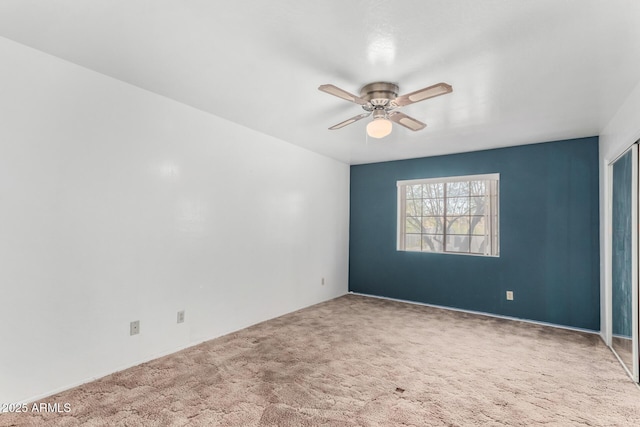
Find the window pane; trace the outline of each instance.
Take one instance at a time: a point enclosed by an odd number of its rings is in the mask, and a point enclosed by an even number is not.
[[[488,240],[484,237],[478,236],[472,236],[470,239],[470,252],[473,253],[484,254],[486,250],[486,245]]]
[[[407,200],[406,203],[406,216],[418,216],[416,217],[422,216],[422,204],[421,200],[417,199],[419,200]]]
[[[422,250],[426,252],[443,252],[442,237],[437,235],[422,235]]]
[[[470,195],[473,196],[482,196],[486,194],[487,194],[486,181],[471,181],[470,184]]]
[[[409,217],[406,219],[405,228],[405,232],[408,233],[421,233],[421,222],[419,217]]]
[[[452,197],[469,196],[469,181],[462,181],[460,182],[455,182],[447,183],[447,197]]]
[[[470,222],[469,230],[469,234],[474,235],[484,235],[486,232],[485,216],[472,216],[468,218]]]
[[[447,215],[460,215],[467,214],[469,210],[469,197],[458,197],[456,198],[447,198]]]
[[[419,234],[406,234],[405,245],[405,250],[410,251],[421,251],[421,235]]]
[[[398,217],[400,234],[397,238],[403,250],[412,251],[470,253],[481,255],[497,255],[499,243],[499,197],[498,190],[499,184],[495,174],[438,178],[429,178],[422,180],[398,181],[398,190],[404,205],[399,207],[404,216]]]
[[[443,230],[444,217],[423,217],[422,220],[423,233],[432,234],[442,234]]]
[[[425,184],[424,187],[424,197],[427,198],[443,198],[444,196],[443,189],[445,184],[441,183],[435,183],[433,184]]]
[[[446,243],[446,250],[449,252],[469,252],[469,236],[447,236]]]
[[[486,205],[486,201],[487,203],[486,197],[470,197],[469,202],[470,210],[470,214],[475,215],[482,215],[485,213]]]
[[[446,218],[447,226],[447,234],[460,234],[469,235],[469,216],[450,216]]]
[[[417,184],[419,185],[407,185],[406,188],[406,199],[421,199],[422,197],[423,185],[421,184]]]
[[[440,216],[444,215],[444,199],[424,199],[422,203],[423,207],[422,216]]]

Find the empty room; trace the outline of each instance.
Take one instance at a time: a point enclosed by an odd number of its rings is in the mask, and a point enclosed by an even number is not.
[[[638,284],[640,92],[640,2],[631,0],[411,0],[303,1],[1,0],[0,5],[0,426],[640,426]]]

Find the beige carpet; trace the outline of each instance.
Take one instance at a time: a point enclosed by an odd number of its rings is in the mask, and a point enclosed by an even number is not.
[[[347,295],[261,324],[112,375],[43,400],[72,404],[68,414],[0,414],[0,425],[121,426],[447,426],[505,425],[526,426],[640,426],[640,391],[625,374],[617,361],[598,336],[522,323],[352,295]]]

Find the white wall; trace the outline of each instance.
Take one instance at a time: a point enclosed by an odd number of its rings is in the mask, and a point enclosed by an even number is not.
[[[607,204],[609,199],[609,186],[608,165],[617,157],[640,138],[640,81],[629,95],[616,114],[602,132],[599,139],[600,173],[600,217],[601,289],[601,334],[607,343],[610,343],[609,315],[608,311],[611,297],[607,284],[610,279],[610,256],[606,238],[612,234],[607,230],[610,220]]]
[[[144,361],[347,292],[349,177],[349,166],[7,40],[0,37],[0,324],[2,329],[0,356],[0,403],[31,400]],[[129,321],[141,320],[141,335],[129,336]],[[186,309],[186,323],[176,324],[176,313]]]

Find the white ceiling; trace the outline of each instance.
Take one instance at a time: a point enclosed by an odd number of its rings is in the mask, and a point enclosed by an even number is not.
[[[196,0],[1,0],[0,5],[0,35],[7,38],[308,149],[353,164],[427,156],[595,135],[599,134],[640,78],[640,1],[632,0],[368,0],[258,0],[224,1]],[[334,132],[326,128],[363,111],[358,106],[316,90],[320,84],[330,83],[357,94],[362,85],[375,81],[390,81],[399,84],[401,94],[445,81],[454,87],[454,93],[404,107],[403,112],[429,124],[426,129],[415,133],[394,124],[393,134],[381,140],[366,139],[366,119]]]

